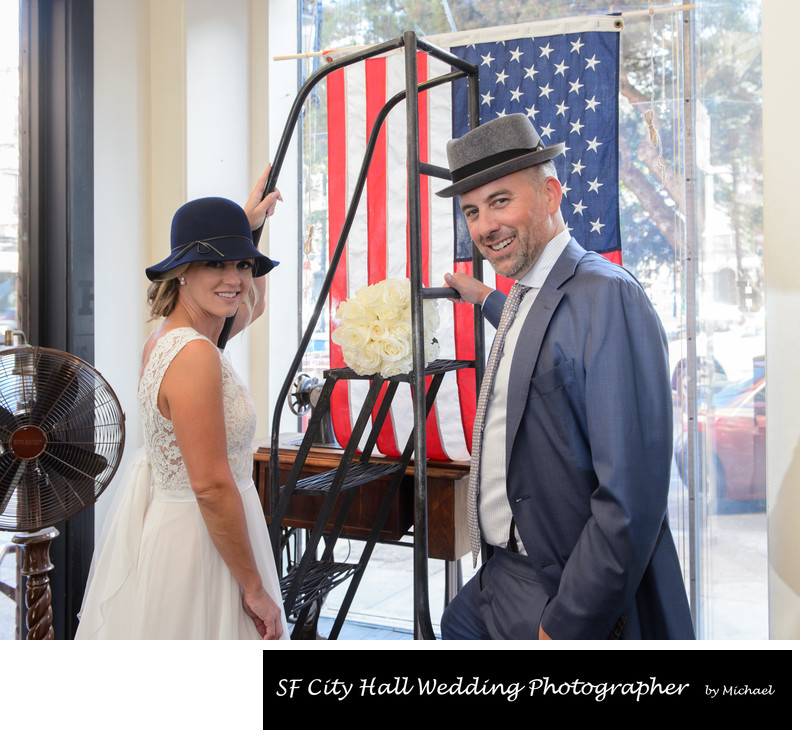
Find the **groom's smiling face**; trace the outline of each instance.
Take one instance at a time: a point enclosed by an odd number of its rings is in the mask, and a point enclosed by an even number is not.
[[[559,230],[557,215],[561,197],[561,187],[556,179],[529,167],[485,184],[460,196],[459,201],[473,241],[483,256],[489,261],[496,273],[508,278],[519,279],[527,273],[539,257],[546,245]]]

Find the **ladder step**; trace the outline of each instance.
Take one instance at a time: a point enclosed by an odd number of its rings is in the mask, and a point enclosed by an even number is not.
[[[365,463],[354,460],[349,467],[342,483],[341,490],[346,490],[361,486],[390,475],[402,468],[402,464],[377,462]],[[329,492],[331,488],[338,469],[334,468],[322,473],[298,480],[293,494],[311,496],[323,496]],[[285,487],[281,487],[282,494]]]
[[[293,616],[315,601],[322,598],[334,588],[348,579],[360,568],[359,564],[349,564],[326,561],[316,561],[310,565],[300,589],[296,600],[289,614]],[[284,601],[294,580],[295,572],[291,572],[279,581]]]
[[[426,366],[425,371],[426,376],[441,374],[461,369],[474,367],[474,360],[439,359]],[[332,376],[340,380],[371,380],[379,377],[379,375],[360,375],[348,367],[340,367],[324,371],[325,377]],[[411,373],[398,375],[388,378],[389,381],[400,381],[411,382],[413,378],[413,372],[409,372]]]

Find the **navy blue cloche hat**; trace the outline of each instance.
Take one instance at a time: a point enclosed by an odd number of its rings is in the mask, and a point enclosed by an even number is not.
[[[190,201],[179,208],[173,217],[171,229],[171,253],[168,258],[146,269],[146,276],[152,281],[159,279],[167,271],[183,264],[198,261],[236,261],[244,259],[254,259],[254,277],[262,276],[272,270],[278,263],[259,252],[254,244],[248,218],[241,206],[227,199],[218,197],[207,197]]]

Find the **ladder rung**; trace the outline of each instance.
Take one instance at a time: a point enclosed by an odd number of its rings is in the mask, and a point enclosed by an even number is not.
[[[443,360],[439,359],[429,364],[425,369],[425,375],[428,376],[446,373],[452,371],[467,368],[474,368],[474,360]],[[360,375],[348,367],[340,367],[324,371],[325,377],[332,376],[340,380],[372,380],[380,377],[377,375]],[[399,375],[387,379],[389,380],[411,382],[413,379],[413,372]]]
[[[432,176],[450,181],[452,181],[452,176],[450,170],[447,168],[435,165],[425,162],[420,162],[420,173],[425,175]]]
[[[349,466],[342,483],[341,490],[348,490],[391,475],[402,468],[402,464],[381,462],[367,463],[356,461]],[[310,496],[316,495],[321,496],[326,494],[331,488],[338,469],[334,468],[322,473],[314,475],[298,480],[294,492],[296,494]],[[281,493],[286,488],[282,486]]]

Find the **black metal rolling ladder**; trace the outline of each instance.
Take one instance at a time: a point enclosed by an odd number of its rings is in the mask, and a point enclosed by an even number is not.
[[[434,639],[428,596],[426,444],[425,421],[446,372],[474,366],[478,383],[482,374],[484,353],[480,309],[475,310],[476,361],[438,360],[424,367],[422,300],[456,295],[451,289],[422,288],[420,175],[450,179],[448,170],[419,161],[418,93],[467,76],[471,129],[478,121],[477,67],[406,32],[401,38],[374,46],[332,62],[313,73],[298,93],[278,148],[265,192],[274,190],[279,172],[306,97],[322,78],[343,67],[398,49],[404,49],[406,86],[384,105],[373,126],[353,196],[316,305],[279,395],[273,417],[270,454],[270,531],[277,561],[281,560],[281,525],[293,495],[316,495],[324,500],[300,561],[281,580],[285,611],[295,622],[292,638],[299,637],[311,607],[335,587],[349,580],[349,586],[328,638],[337,638],[400,484],[414,456],[414,610],[416,638]],[[289,475],[282,487],[279,482],[279,440],[281,411],[325,304],[365,186],[368,168],[382,126],[392,107],[406,100],[408,191],[413,368],[409,374],[389,378],[360,376],[348,368],[336,368],[325,371],[325,382]],[[369,381],[369,389],[337,469],[300,479],[312,440],[329,406],[334,386],[339,381]],[[385,477],[390,480],[358,563],[336,563],[332,554],[358,487]],[[400,459],[372,460],[376,440],[400,383],[408,382],[413,396],[414,427]],[[454,71],[418,85],[417,55],[420,50],[449,64]],[[386,388],[360,456],[357,451],[385,384]],[[473,251],[473,274],[481,279],[481,261]],[[317,558],[319,546],[325,540],[324,552]],[[337,502],[341,503],[333,520]]]

